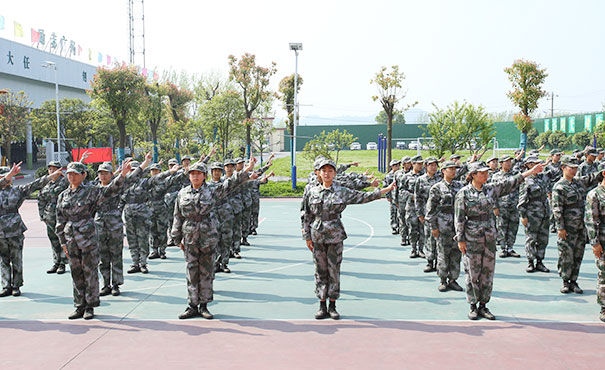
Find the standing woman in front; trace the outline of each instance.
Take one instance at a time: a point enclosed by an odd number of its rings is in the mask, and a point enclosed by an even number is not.
[[[491,297],[495,265],[496,241],[497,233],[493,211],[495,207],[495,200],[502,195],[508,194],[518,189],[524,178],[542,171],[544,164],[539,164],[525,172],[497,182],[487,184],[489,167],[478,161],[470,166],[467,179],[470,183],[461,189],[456,196],[454,209],[455,217],[456,240],[463,257],[466,279],[466,290],[467,300],[470,305],[469,319],[476,320],[479,316],[495,321],[495,317],[486,306]]]
[[[343,243],[347,236],[340,218],[347,205],[352,204],[361,204],[380,199],[382,195],[393,190],[395,186],[395,182],[388,186],[371,192],[366,192],[354,190],[333,184],[333,180],[336,174],[336,164],[330,159],[322,158],[314,164],[320,184],[307,188],[303,197],[301,210],[302,232],[308,248],[312,251],[315,265],[315,292],[320,301],[319,311],[315,315],[315,319],[323,319],[329,317],[336,320],[340,318],[335,303],[340,295],[340,266],[342,261]],[[379,182],[375,179],[371,186],[377,187]],[[330,299],[329,309],[325,304],[328,298]]]

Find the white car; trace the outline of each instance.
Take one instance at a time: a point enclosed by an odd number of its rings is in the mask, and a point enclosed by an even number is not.
[[[376,142],[368,142],[366,146],[366,150],[376,150],[378,149],[377,144]]]
[[[350,146],[350,150],[361,150],[361,144],[358,142],[353,142]]]
[[[413,141],[412,143],[411,141],[408,147],[411,150],[415,150],[419,148],[420,147],[420,143],[417,141]]]

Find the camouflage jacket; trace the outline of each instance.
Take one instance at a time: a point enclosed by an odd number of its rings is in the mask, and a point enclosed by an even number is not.
[[[224,198],[235,190],[249,178],[245,171],[239,171],[233,176],[228,178],[219,185],[211,186],[205,183],[198,189],[194,189],[191,185],[184,188],[179,191],[175,204],[174,213],[174,219],[171,234],[175,244],[196,245],[205,237],[217,237],[216,223],[215,219],[212,215],[213,210],[219,200]]]
[[[520,191],[516,190],[508,194],[500,196],[496,200],[496,208],[501,209],[499,208],[505,209],[516,208],[519,200],[519,192]],[[512,177],[517,174],[512,171],[506,172],[501,170],[495,173],[491,179],[491,182],[500,182],[508,178]],[[521,186],[522,187],[526,185],[524,182]],[[527,182],[527,178],[525,181]]]
[[[171,183],[164,196],[164,201],[168,208],[172,210],[174,207],[174,203],[176,199],[178,192],[183,188],[190,185],[190,181],[184,169],[179,169],[176,174],[184,174],[178,180]]]
[[[551,182],[549,190],[549,192],[551,192],[554,185],[562,176],[561,162],[560,161],[556,163],[551,162],[548,166],[546,166],[544,171],[547,172],[551,173]]]
[[[255,201],[259,199],[260,197],[260,186],[261,184],[265,184],[269,181],[267,179],[263,180],[262,182],[260,178],[258,179],[248,181],[251,183],[250,186],[252,190],[252,196]]]
[[[591,163],[587,161],[581,162],[583,163],[578,166],[577,174],[576,172],[576,177],[580,177],[588,175],[595,172],[598,172],[598,164],[596,160]]]
[[[148,203],[150,199],[151,189],[156,186],[162,186],[162,183],[171,175],[170,171],[165,171],[155,176],[145,177],[149,172],[149,166],[143,172],[140,179],[131,183],[128,187],[125,187],[122,193],[120,207],[131,214],[137,214],[144,217],[151,217],[151,210]]]
[[[519,185],[523,180],[522,174],[519,174],[499,182],[485,183],[480,191],[470,183],[462,188],[455,197],[454,215],[456,235],[455,239],[460,242],[465,241],[471,243],[478,241],[489,241],[490,248],[495,251],[496,230],[495,219],[493,216],[493,211],[495,207],[495,199],[518,189]]]
[[[424,174],[423,172],[415,173],[412,171],[405,175],[403,182],[403,186],[405,190],[406,196],[406,203],[405,207],[406,213],[409,212],[416,214],[415,196],[414,191],[416,183],[420,177]]]
[[[79,247],[85,250],[93,249],[97,247],[97,242],[90,242],[95,240],[95,225],[93,219],[97,211],[104,201],[111,196],[118,193],[122,190],[124,183],[124,178],[121,176],[116,176],[108,186],[95,185],[91,183],[82,184],[75,189],[68,188],[59,195],[57,206],[57,221],[55,229],[61,243],[63,245],[67,244],[68,240],[75,240]]]
[[[68,187],[69,184],[65,176],[61,176],[54,181],[49,181],[40,191],[38,197],[38,208],[41,222],[52,223],[56,222],[56,207],[59,194]]]
[[[389,186],[395,179],[395,172],[391,171],[389,172],[388,172],[384,179],[383,188]],[[385,194],[385,197],[391,201],[394,199],[394,194],[398,191],[396,190],[392,191],[390,191]]]
[[[132,172],[128,174],[124,180],[124,183],[119,192],[113,192],[107,195],[97,208],[94,219],[96,227],[102,230],[121,230],[123,226],[122,215],[122,210],[120,200],[122,194],[122,190],[131,185],[139,180],[143,172],[142,168],[138,167]],[[105,187],[98,182],[94,184],[90,184],[100,187]],[[113,180],[122,175],[114,175]]]
[[[586,203],[586,208],[584,218],[585,224],[588,234],[589,243],[593,246],[599,244],[603,246],[605,245],[605,188],[603,185],[599,184],[596,188],[590,191],[587,196]]]
[[[360,204],[369,202],[380,198],[381,194],[379,188],[372,192],[366,192],[354,190],[342,186],[334,185],[327,189],[322,185],[317,185],[309,188],[307,192],[304,194],[301,206],[301,217],[303,240],[311,240],[315,243],[321,243],[330,244],[342,242],[347,236],[341,221],[341,214],[348,204]]]
[[[563,177],[553,187],[551,199],[551,207],[557,230],[577,231],[583,229],[584,225],[585,199],[588,188],[596,184],[602,180],[602,175],[599,171],[582,177],[574,177],[571,182]]]
[[[402,169],[399,169],[395,174],[397,196],[396,196],[399,207],[405,207],[408,201],[408,199],[412,197],[413,193],[413,184],[411,188],[408,188],[408,177],[415,176],[413,177],[418,177],[422,175],[422,172],[416,173],[412,171],[406,172]]]
[[[157,182],[150,187],[149,192],[149,204],[152,209],[166,209],[165,197],[169,190],[175,186],[182,184],[187,177],[187,173],[183,171],[178,171],[171,175],[169,171],[165,171],[169,173],[167,174],[163,181]],[[155,176],[163,175],[161,173]]]
[[[552,177],[556,176],[556,172],[544,171],[544,172],[529,176],[525,180],[520,189],[517,206],[519,210],[521,218],[528,218],[528,211],[531,210],[535,213],[541,213],[545,215],[550,215],[550,209],[548,197],[551,187]]]
[[[414,186],[415,211],[418,216],[426,216],[426,205],[431,187],[442,179],[439,173],[435,173],[434,177],[429,177],[429,175],[425,174],[419,177],[416,182]]]
[[[0,238],[9,238],[21,236],[27,229],[18,211],[27,196],[33,192],[42,188],[49,182],[48,176],[44,176],[28,184],[15,186],[11,186],[3,188],[8,182],[4,177],[0,182],[0,211]]]
[[[455,232],[454,227],[454,203],[456,194],[467,184],[465,182],[453,180],[451,184],[443,179],[432,186],[430,189],[426,207],[426,217],[425,222],[429,223],[432,230],[439,229],[440,233],[453,236]]]
[[[464,181],[467,173],[468,173],[469,167],[470,162],[465,162],[458,168],[457,168],[455,177],[454,178],[455,181]]]
[[[224,197],[216,200],[214,206],[213,213],[217,216],[219,223],[225,222],[234,218],[234,214],[233,209],[228,197]],[[217,181],[210,179],[207,184],[211,188],[222,187],[226,178],[222,177]]]

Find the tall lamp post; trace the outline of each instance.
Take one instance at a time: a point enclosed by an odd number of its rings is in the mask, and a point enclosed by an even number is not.
[[[60,153],[61,153],[60,130],[60,124],[59,101],[59,92],[58,85],[57,68],[56,63],[50,61],[46,61],[42,66],[42,67],[54,70],[55,80],[55,94],[56,108],[57,130],[57,153],[56,160],[61,162]]]
[[[294,91],[294,105],[292,141],[291,152],[291,165],[292,167],[291,174],[292,190],[296,189],[296,182],[297,178],[296,169],[296,136],[298,113],[297,90],[297,84],[298,76],[297,72],[298,62],[298,52],[303,49],[302,43],[290,43],[289,46],[290,50],[294,50],[295,54],[295,68]]]

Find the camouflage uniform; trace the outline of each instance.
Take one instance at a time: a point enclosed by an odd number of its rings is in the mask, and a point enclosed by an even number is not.
[[[340,266],[342,261],[343,243],[347,236],[341,221],[341,214],[348,204],[360,204],[381,198],[380,191],[366,192],[358,191],[336,185],[326,188],[322,185],[310,185],[303,196],[301,207],[301,215],[303,240],[313,240],[313,255],[315,266],[315,293],[321,301],[328,299],[335,300],[340,297]]]
[[[13,288],[13,294],[16,295],[14,290],[23,286],[23,247],[24,233],[27,229],[18,211],[27,196],[33,192],[42,188],[49,182],[49,176],[44,176],[28,184],[16,186],[9,186],[5,188],[9,181],[3,176],[0,182],[0,265],[2,284],[3,289],[9,289]],[[8,173],[10,169],[4,167],[0,173]]]
[[[438,172],[431,177],[427,173],[419,177],[414,186],[415,212],[419,217],[421,216],[426,218],[427,213],[426,206],[429,195],[429,192],[432,186],[441,180],[441,174]],[[436,238],[432,236],[430,222],[429,224],[425,219],[423,223],[419,221],[420,233],[424,233],[424,251],[427,262],[427,268],[424,272],[429,272],[436,271],[437,247],[437,243]],[[437,158],[428,158],[425,164],[435,163],[437,162]]]
[[[171,215],[172,210],[173,210],[177,195],[180,189],[190,184],[189,180],[187,176],[183,176],[180,181],[176,181],[171,183],[164,196],[164,202],[167,208],[169,216],[168,218],[167,233],[167,246],[175,245],[171,237],[171,231],[173,219]],[[173,164],[177,166],[178,162],[176,159],[172,159],[169,161],[169,165]],[[184,172],[184,170],[180,168],[179,172]]]
[[[247,239],[250,232],[250,224],[252,201],[251,190],[249,184],[245,184],[241,186],[239,191],[241,196],[242,202],[242,209],[240,221],[241,235],[241,239],[240,244],[248,244]],[[245,161],[241,158],[236,160],[236,164]]]
[[[215,265],[218,270],[224,269],[228,264],[233,243],[233,231],[234,213],[228,197],[216,200],[215,206],[213,212],[217,222],[218,240],[216,244],[216,249],[214,253],[215,257]],[[207,185],[212,188],[215,187],[222,187],[226,179],[223,175],[218,181],[210,180]],[[219,163],[214,163],[210,169],[222,169],[222,165]]]
[[[259,222],[260,200],[260,184],[266,184],[267,180],[262,181],[259,179],[249,181],[251,184],[251,192],[253,201],[251,215],[251,222],[250,227],[251,233],[255,234],[258,227]]]
[[[557,230],[566,230],[567,236],[565,240],[559,238],[557,244],[559,255],[558,266],[559,274],[564,282],[564,287],[577,285],[576,281],[578,276],[585,249],[586,239],[584,224],[585,200],[586,190],[590,187],[602,180],[602,174],[599,172],[580,177],[574,177],[571,182],[563,177],[554,186],[552,192],[552,211],[554,215]],[[564,165],[577,166],[576,162],[569,158],[569,156],[564,156],[562,160]]]
[[[493,212],[497,198],[517,190],[523,178],[520,174],[499,182],[489,183],[484,184],[481,190],[477,190],[472,184],[468,184],[459,191],[455,199],[455,218],[456,242],[466,242],[466,253],[463,257],[466,279],[466,290],[467,300],[472,306],[478,303],[486,304],[491,298],[495,265],[496,239],[496,227]]]
[[[499,213],[496,217],[499,245],[500,244],[502,251],[502,256],[505,257],[510,253],[514,253],[513,248],[516,239],[519,223],[519,212],[517,205],[519,198],[519,191],[514,191],[510,193],[502,196],[497,199],[495,208],[499,209]],[[511,170],[507,171],[502,170],[496,173],[492,178],[492,182],[500,182],[513,176],[516,174]],[[505,160],[511,159],[508,157],[501,158]],[[527,184],[525,182],[522,186],[522,188]]]
[[[248,179],[248,174],[241,170],[217,186],[209,186],[204,182],[199,189],[194,189],[191,185],[184,188],[179,191],[175,205],[174,214],[174,220],[171,235],[176,244],[184,244],[184,253],[187,269],[188,302],[190,307],[196,307],[201,304],[205,304],[213,300],[214,258],[214,252],[218,238],[215,219],[212,215],[212,210],[220,199],[224,198],[241,184]],[[190,166],[190,171],[199,171],[207,173],[206,165],[197,163]]]
[[[398,206],[395,200],[394,194],[397,190],[390,192],[386,193],[385,195],[389,202],[390,216],[390,225],[393,233],[399,233],[399,223]],[[389,186],[395,179],[395,173],[392,169],[385,177],[383,187]],[[392,160],[390,164],[392,167],[400,163],[400,161]]]
[[[549,197],[550,199],[550,194],[554,185],[562,176],[561,164],[560,159],[557,163],[551,162],[547,167],[546,165],[545,170],[551,174],[551,183],[549,189]],[[550,228],[550,232],[555,233],[557,232],[555,225],[554,217],[551,211],[549,220]],[[562,152],[554,149],[550,153],[551,155],[560,154]]]
[[[54,181],[50,181],[40,190],[38,198],[38,207],[40,218],[46,225],[47,235],[51,243],[51,247],[53,255],[53,269],[61,265],[65,266],[68,262],[55,231],[56,219],[56,207],[59,194],[68,187],[68,180],[64,177],[60,177]],[[57,163],[59,169],[61,165]]]
[[[403,188],[406,194],[403,198],[406,198],[405,211],[406,224],[407,224],[412,252],[421,254],[423,253],[424,239],[424,230],[421,226],[418,213],[417,215],[415,204],[414,189],[416,182],[423,174],[422,172],[416,173],[412,171],[405,175],[403,182]]]
[[[587,196],[586,205],[586,210],[584,218],[586,227],[588,231],[589,244],[593,246],[600,244],[602,248],[605,248],[605,187],[599,184],[596,188],[590,191]],[[602,253],[600,258],[596,258],[597,274],[597,287],[596,291],[597,299],[597,303],[603,308],[605,308],[605,253]],[[600,167],[605,169],[602,163]]]
[[[75,189],[68,188],[60,194],[57,204],[57,217],[56,232],[62,244],[66,246],[68,251],[73,287],[74,304],[76,308],[95,307],[99,305],[99,290],[98,269],[99,259],[94,218],[97,211],[104,202],[113,195],[121,192],[125,179],[121,176],[117,176],[108,186],[104,187],[90,183],[86,184],[83,183]],[[78,162],[73,162],[68,165],[67,172],[85,173],[86,166]]]

